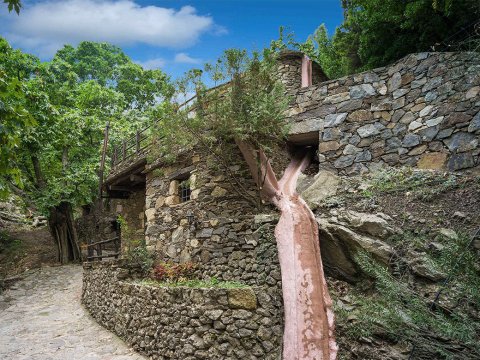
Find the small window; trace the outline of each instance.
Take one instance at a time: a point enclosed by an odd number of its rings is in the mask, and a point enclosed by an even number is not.
[[[190,179],[188,179],[183,181],[182,181],[179,186],[179,192],[180,200],[181,202],[185,202],[190,200],[191,192],[190,183]]]

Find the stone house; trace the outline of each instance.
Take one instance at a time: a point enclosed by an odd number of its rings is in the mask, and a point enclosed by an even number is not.
[[[117,231],[115,218],[119,213],[139,238],[144,239],[148,250],[164,261],[182,262],[191,261],[199,264],[196,277],[240,282],[250,286],[252,290],[186,290],[146,289],[123,282],[119,288],[114,282],[122,278],[120,267],[105,267],[100,262],[87,265],[83,299],[88,308],[98,312],[99,321],[133,344],[135,348],[156,358],[194,359],[198,358],[221,359],[276,359],[281,350],[282,318],[281,277],[273,231],[276,220],[275,212],[267,205],[259,209],[256,203],[259,197],[240,151],[228,165],[221,164],[214,154],[203,152],[199,149],[179,155],[175,163],[164,163],[161,158],[148,159],[148,152],[137,148],[133,156],[127,157],[125,145],[122,154],[103,184],[104,191],[110,198],[92,232],[83,236],[98,239],[112,237]],[[456,171],[474,168],[479,165],[480,115],[480,59],[476,53],[429,53],[411,54],[389,66],[329,81],[318,65],[308,62],[299,52],[286,52],[280,58],[279,75],[291,100],[287,115],[290,124],[289,144],[308,145],[317,148],[317,159],[307,171],[312,178],[320,169],[344,176],[361,174],[389,166],[407,166],[429,169]],[[271,162],[279,175],[288,161],[288,151],[281,150]],[[139,301],[135,315],[131,315],[126,304]],[[122,304],[125,317],[116,311],[117,303]],[[174,322],[161,320],[172,315],[178,316]],[[105,286],[100,291],[95,284],[100,280]],[[115,299],[106,305],[102,303],[106,299]],[[157,314],[151,306],[161,308]],[[328,249],[321,256],[328,256]]]
[[[480,99],[480,58],[474,53],[423,53],[410,55],[389,66],[335,80],[328,80],[318,65],[307,62],[301,53],[289,51],[282,54],[279,66],[279,76],[292,100],[287,115],[291,125],[289,143],[318,147],[318,160],[320,168],[342,175],[360,174],[387,166],[408,166],[431,169],[446,169],[453,171],[475,167],[479,163]],[[242,258],[255,248],[257,233],[252,229],[253,217],[258,211],[249,200],[256,198],[255,188],[239,153],[227,168],[220,166],[213,155],[196,152],[182,155],[175,164],[162,164],[162,159],[156,159],[147,165],[147,152],[142,152],[115,165],[104,183],[104,189],[113,199],[109,203],[110,219],[97,233],[104,237],[117,230],[111,225],[116,213],[122,214],[139,236],[144,236],[148,250],[157,252],[163,260],[184,261],[200,261],[208,267],[212,264],[212,273],[228,279],[232,273],[241,273],[237,264],[227,266],[230,256]],[[281,173],[282,154],[276,164]],[[252,270],[250,266],[245,268],[246,274]]]

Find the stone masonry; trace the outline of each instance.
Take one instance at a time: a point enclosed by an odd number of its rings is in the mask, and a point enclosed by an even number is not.
[[[129,272],[118,262],[84,263],[84,284],[82,297],[83,303],[97,321],[117,334],[136,350],[154,359],[180,359],[184,360],[205,359],[220,360],[249,359],[276,360],[280,356],[283,327],[282,322],[282,299],[273,297],[261,288],[254,287],[225,289],[217,288],[161,288],[139,284],[125,279]]]
[[[327,82],[298,90],[288,114],[292,123],[290,134],[292,140],[317,139],[320,164],[324,168],[334,170],[340,174],[360,174],[386,165],[395,166],[405,165],[427,169],[446,169],[453,171],[474,167],[479,164],[480,104],[480,58],[477,53],[420,53],[410,55],[389,66]]]

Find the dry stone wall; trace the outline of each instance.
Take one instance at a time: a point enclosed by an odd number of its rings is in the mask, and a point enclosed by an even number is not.
[[[292,139],[318,134],[319,147],[318,151],[321,167],[336,170],[339,174],[360,174],[385,165],[395,166],[402,165],[433,169],[447,169],[451,171],[474,167],[479,164],[480,108],[480,56],[476,53],[421,53],[409,55],[390,66],[326,82],[297,91],[293,106],[288,111],[292,122],[291,135]]]
[[[99,323],[113,331],[136,350],[154,359],[180,359],[184,360],[205,359],[233,360],[238,359],[258,359],[275,360],[280,357],[282,332],[283,311],[281,298],[273,297],[261,287],[224,289],[218,288],[163,288],[144,285],[127,280],[130,271],[117,262],[84,263],[84,281],[82,300],[85,306]]]

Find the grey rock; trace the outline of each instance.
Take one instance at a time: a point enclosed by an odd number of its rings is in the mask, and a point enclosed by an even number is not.
[[[414,120],[416,118],[412,112],[406,112],[403,117],[398,121],[403,124],[408,124]]]
[[[354,134],[351,138],[350,136],[349,143],[353,145],[357,145],[361,140],[361,138],[356,134]]]
[[[402,98],[395,99],[392,103],[392,109],[395,110],[401,108],[405,105],[405,97],[400,97]]]
[[[432,78],[428,81],[422,89],[423,92],[428,92],[442,84],[443,79],[441,76],[437,76],[437,77]]]
[[[343,155],[352,155],[357,153],[361,151],[361,149],[356,147],[356,146],[349,144],[347,144],[344,149],[343,151]]]
[[[437,99],[438,95],[439,94],[435,91],[432,91],[428,92],[425,96],[425,100],[426,102],[430,102],[436,99]]]
[[[422,277],[429,279],[433,281],[439,281],[445,279],[446,275],[436,269],[426,256],[415,256],[409,263],[411,268],[414,273]]]
[[[388,89],[391,93],[392,92],[398,89],[401,85],[401,75],[399,72],[395,72],[397,73],[394,73],[388,82]]]
[[[199,238],[208,238],[212,236],[213,234],[213,229],[211,228],[205,228],[198,231],[197,230],[196,237]]]
[[[328,128],[326,129],[325,129],[322,136],[322,140],[325,141],[337,140],[337,139],[341,138],[342,134],[341,130],[338,128]]]
[[[462,152],[469,151],[475,149],[478,145],[478,137],[471,133],[465,132],[458,132],[453,134],[450,138],[445,139],[444,141],[450,151]]]
[[[324,126],[325,128],[337,126],[344,122],[348,114],[346,113],[341,113],[337,114],[330,114],[325,117],[325,121]]]
[[[390,139],[389,138],[386,142],[385,151],[387,153],[392,152],[396,152],[398,148],[399,148],[402,146],[402,142],[399,138],[395,137]]]
[[[405,124],[399,123],[395,125],[392,130],[393,135],[396,136],[404,134],[407,130],[407,126]]]
[[[324,121],[320,119],[309,119],[302,121],[293,123],[290,127],[289,131],[289,135],[304,134],[304,133],[315,132],[322,130],[324,125]]]
[[[277,221],[278,221],[279,217],[277,214],[256,214],[254,217],[254,223],[257,225],[268,223],[273,223]]]
[[[444,116],[441,116],[434,118],[426,121],[426,125],[429,127],[439,125],[443,120]]]
[[[353,99],[361,99],[367,97],[372,96],[376,94],[376,92],[372,85],[368,84],[361,84],[363,85],[358,85],[350,87],[350,98]]]
[[[354,161],[357,162],[366,162],[371,160],[372,158],[372,156],[369,150],[366,150],[362,152],[358,154],[357,154]]]
[[[379,134],[381,129],[375,124],[367,124],[357,129],[357,131],[358,135],[362,138],[370,137],[371,136],[377,135]]]
[[[316,209],[325,199],[336,194],[340,183],[340,179],[338,176],[331,172],[323,170],[320,170],[315,176],[312,184],[308,187],[301,193],[302,197],[312,209]]]
[[[362,106],[363,101],[360,99],[354,99],[356,100],[351,100],[343,102],[339,104],[337,104],[337,111],[340,113],[347,112],[347,113],[361,108]]]
[[[408,148],[416,146],[420,144],[421,140],[420,136],[415,134],[411,134],[410,133],[406,134],[402,142],[402,144],[403,146]]]
[[[319,225],[320,237],[322,240],[322,258],[324,258],[326,265],[334,271],[339,276],[353,281],[361,272],[353,259],[354,254],[361,249],[369,253],[383,263],[388,264],[389,259],[393,251],[391,247],[381,240],[397,232],[397,230],[388,224],[386,220],[381,216],[342,210],[335,216],[328,218],[316,218]]]
[[[411,89],[419,88],[419,87],[423,86],[426,82],[427,81],[426,77],[424,77],[418,80],[415,80],[411,82]]]
[[[393,99],[397,99],[397,98],[401,97],[407,93],[408,93],[409,90],[407,89],[399,89],[394,91],[392,97],[393,95]]]
[[[347,156],[342,156],[335,160],[334,165],[335,168],[344,168],[349,166],[353,164],[355,157],[354,155],[345,155]]]
[[[449,129],[444,129],[440,131],[439,132],[436,137],[438,139],[443,139],[448,137],[453,133],[454,129],[455,128],[447,128]]]
[[[436,125],[436,126],[429,127],[425,129],[422,129],[416,132],[421,137],[422,141],[424,141],[428,142],[434,139],[437,134],[438,134],[440,127],[440,125]]]
[[[475,132],[479,130],[480,130],[480,110],[473,118],[468,128],[468,132]]]
[[[453,154],[449,160],[447,166],[450,171],[454,171],[473,167],[475,164],[472,154],[467,152],[465,153]]]

